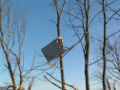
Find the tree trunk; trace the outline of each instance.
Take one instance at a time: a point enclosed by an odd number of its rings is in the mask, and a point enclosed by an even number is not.
[[[103,0],[103,4],[102,2],[103,6],[103,10],[104,24],[104,36],[103,49],[103,73],[102,78],[103,90],[106,90],[106,13],[105,4],[105,0]]]
[[[89,33],[87,32],[85,36],[86,42],[85,49],[86,47],[85,52],[85,72],[86,86],[86,90],[90,90],[89,79]]]
[[[85,0],[84,3],[85,10],[86,20],[86,28],[84,32],[85,34],[85,53],[84,51],[85,57],[85,74],[86,86],[86,90],[90,90],[89,77],[89,3],[90,5],[89,0]],[[87,5],[87,3],[88,3],[88,4]]]
[[[11,77],[13,86],[13,90],[17,90],[15,79],[14,74],[12,70],[12,68],[10,62],[9,55],[7,51],[5,50],[3,38],[2,33],[2,7],[1,2],[3,1],[0,0],[0,41],[3,51],[5,54],[8,67],[9,72]]]
[[[64,73],[63,60],[62,54],[60,54],[60,62],[61,74],[61,78],[62,86],[62,90],[65,90],[65,86]],[[57,32],[59,40],[59,44],[61,48],[63,48],[62,41],[62,39],[60,39],[61,35],[60,34],[60,16],[58,15],[57,28]]]

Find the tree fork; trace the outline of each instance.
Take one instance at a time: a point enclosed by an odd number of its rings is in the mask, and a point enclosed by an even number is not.
[[[60,18],[62,14],[66,1],[67,0],[64,0],[63,6],[62,7],[61,12],[59,12],[59,8],[57,0],[53,0],[56,6],[57,14],[57,26],[56,24],[57,28],[58,41],[61,49],[62,47],[63,49],[62,39],[60,33]],[[64,72],[63,59],[62,52],[60,55],[60,65],[61,71],[60,69],[61,73],[61,78],[62,86],[62,90],[67,90],[65,89],[65,85]]]
[[[3,35],[2,30],[2,0],[0,0],[0,33],[1,33],[0,37],[0,41],[1,45],[6,57],[9,70],[12,81],[13,85],[13,90],[17,90],[16,85],[16,84],[13,71],[12,70],[12,69],[9,58],[8,54],[4,47],[4,42],[2,38],[2,33]]]

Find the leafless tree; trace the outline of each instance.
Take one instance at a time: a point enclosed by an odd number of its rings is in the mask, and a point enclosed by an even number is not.
[[[120,44],[119,37],[120,39],[119,33],[117,34],[111,38],[112,39],[107,40],[106,45],[106,58],[107,62],[106,67],[106,79],[105,77],[106,81],[106,89],[113,90],[111,89],[116,90],[119,88],[120,79],[119,75],[120,75],[119,67],[120,63],[119,64],[120,58],[119,56],[120,52]],[[102,80],[102,73],[101,69],[103,68],[103,62],[101,62],[99,61],[97,65],[97,66],[99,70],[95,75],[96,78],[100,80],[101,83]],[[102,48],[100,48],[100,49],[102,53]]]
[[[9,28],[10,29],[9,23],[10,24],[9,18],[10,14],[10,7],[8,7],[7,10],[7,16],[6,14],[8,22],[7,25],[8,23],[7,28],[9,30],[5,30],[8,31],[8,36],[6,41],[8,42],[5,42],[4,37],[5,36],[3,30],[2,25],[0,25],[1,29],[0,27],[0,34],[1,32],[0,36],[0,40],[1,46],[5,54],[7,63],[8,64],[8,68],[10,75],[10,76],[12,80],[13,85],[14,87],[13,86],[14,90],[16,90],[16,86],[15,77],[13,73],[12,66],[10,62],[9,54],[12,48],[11,46],[11,49],[8,50],[9,47],[7,46],[9,46],[11,34],[14,34],[12,33],[13,31],[10,32]],[[3,21],[2,14],[3,10],[2,5],[1,5],[0,9],[1,7],[0,12],[1,16],[0,14],[0,19],[1,23],[0,24],[2,24],[2,19]],[[0,4],[2,4],[2,1],[0,1]],[[12,47],[14,45],[13,43]]]
[[[116,40],[115,39],[113,43],[109,42],[108,42],[106,46],[107,48],[107,52],[109,52],[109,54],[107,54],[107,62],[108,60],[107,69],[107,77],[111,82],[112,83],[116,82],[115,83],[117,84],[115,85],[119,87],[120,77],[119,78],[120,72],[120,54],[119,56],[120,52],[120,39],[119,41],[120,37],[118,36]]]
[[[23,46],[25,35],[25,30],[26,22],[24,14],[23,14],[19,12],[20,11],[16,12],[12,9],[14,9],[14,6],[11,1],[10,3],[9,0],[0,0],[0,44],[4,54],[5,55],[6,65],[5,65],[9,72],[12,83],[9,87],[12,87],[13,89],[14,90],[22,90],[23,88],[24,83],[28,80],[27,75],[31,73],[33,67],[32,67],[27,71],[23,70],[25,69],[24,66],[24,59],[23,50]],[[30,87],[31,89],[32,84],[31,82]],[[16,79],[19,78],[19,80]]]
[[[83,42],[81,44],[84,52],[85,62],[85,72],[88,72],[84,74],[86,75],[86,89],[89,88],[89,77],[88,79],[89,75],[88,73],[89,69],[88,66],[100,61],[103,60],[104,64],[103,62],[103,76],[102,74],[103,86],[104,90],[106,90],[106,61],[107,63],[106,58],[106,42],[108,39],[109,38],[119,32],[119,29],[118,31],[113,33],[113,34],[107,36],[107,25],[112,21],[110,20],[117,19],[118,21],[118,18],[115,18],[117,14],[119,17],[119,10],[120,12],[119,8],[115,9],[115,7],[111,7],[117,2],[119,1],[117,0],[110,0],[112,1],[104,0],[97,0],[93,1],[87,0],[76,0],[75,6],[76,6],[75,8],[71,8],[70,10],[64,12],[70,16],[69,23],[70,21],[70,25],[67,26],[71,27],[74,31],[75,33],[79,40],[80,40],[81,37],[80,36],[82,32],[84,36],[85,34],[85,39],[83,39]],[[102,42],[103,45],[102,49],[102,53],[103,51],[101,59],[94,62],[90,64],[89,63],[89,50],[90,46],[89,45],[90,41],[89,38],[96,39],[98,41]],[[103,19],[102,19],[104,23],[100,24],[103,25],[104,29],[103,40],[97,39],[96,37],[89,35],[89,32],[90,26],[94,21],[97,18],[101,18],[102,15],[103,17]],[[95,14],[94,16],[92,12],[92,16],[89,15],[91,15],[89,11],[92,11],[92,7],[93,8],[96,3],[98,8],[99,5],[101,5],[100,7],[101,9],[97,11],[93,10],[95,13]],[[105,14],[111,13],[108,16]],[[77,11],[77,14],[74,13]],[[73,1],[70,2],[74,3]],[[112,11],[113,13],[110,12]],[[102,5],[102,9],[101,7]],[[79,21],[79,25],[78,23]]]
[[[60,61],[60,67],[56,65],[56,62],[52,64],[52,63],[47,62],[43,62],[46,64],[52,67],[52,68],[56,68],[60,70],[61,72],[61,80],[56,79],[51,73],[46,72],[47,75],[58,83],[62,84],[62,86],[60,86],[54,82],[49,79],[45,74],[44,77],[48,82],[49,82],[60,89],[65,90],[67,90],[65,86],[67,86],[73,88],[75,90],[77,90],[77,88],[76,88],[72,85],[69,84],[65,82],[64,77],[64,72],[63,61],[63,57],[62,52],[59,57]],[[61,22],[60,23],[61,19],[61,18],[66,2],[66,0],[61,0],[63,1],[57,0],[53,0],[54,5],[56,9],[57,15],[57,21],[56,25],[57,29],[58,43],[59,41],[60,48],[63,48],[63,44],[61,36],[60,24]],[[58,3],[61,2],[62,2],[62,4]]]
[[[60,22],[63,11],[66,1],[67,0],[64,0],[64,1],[61,11],[59,9],[58,0],[53,0],[54,4],[55,3],[57,14],[57,23],[56,27],[57,25],[57,30],[59,41],[60,47],[63,48],[62,43],[62,39],[60,39],[61,35],[60,34]],[[60,68],[61,72],[61,76],[62,86],[62,90],[65,90],[65,86],[64,73],[63,60],[62,54],[60,54],[60,66],[61,70]]]
[[[77,8],[67,11],[64,12],[69,15],[72,19],[69,20],[70,24],[69,27],[71,27],[74,31],[79,40],[81,40],[80,34],[81,32],[83,37],[84,35],[84,40],[83,38],[81,43],[84,54],[85,64],[85,78],[86,86],[86,90],[90,90],[90,86],[89,75],[89,55],[90,43],[89,36],[90,38],[89,33],[89,25],[90,21],[89,19],[90,15],[89,17],[90,11],[90,0],[77,0],[74,2],[72,0],[72,3],[75,3],[76,7],[77,5]],[[74,12],[77,11],[77,14],[72,13],[70,12]],[[75,20],[80,24],[75,24],[77,23],[73,20]]]
[[[111,89],[109,81],[106,76],[108,76],[107,73],[108,68],[109,69],[107,65],[107,64],[109,61],[107,56],[112,52],[108,51],[107,52],[108,47],[110,44],[109,43],[111,42],[108,42],[109,39],[116,34],[120,32],[119,29],[117,32],[113,32],[112,34],[107,36],[108,31],[109,32],[107,28],[107,24],[108,25],[110,21],[112,21],[113,18],[116,17],[120,10],[119,8],[116,10],[113,11],[115,12],[110,15],[112,16],[107,16],[108,13],[110,13],[111,9],[112,9],[110,5],[114,5],[114,3],[118,2],[115,0],[116,1],[111,1],[107,2],[107,0],[101,0],[103,1],[98,1],[100,2],[102,6],[103,18],[103,23],[104,21],[103,25],[104,29],[103,27],[104,31],[103,36],[103,43],[102,41],[103,45],[103,46],[101,50],[102,50],[102,57],[104,57],[100,59],[102,60],[103,58],[103,66],[102,64],[103,69],[102,76],[102,80],[103,90],[107,90],[107,87],[106,86],[108,85],[109,90]],[[110,11],[109,10],[110,8]]]

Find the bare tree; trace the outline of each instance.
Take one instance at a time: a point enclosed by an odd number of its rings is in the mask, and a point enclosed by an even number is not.
[[[81,39],[80,34],[81,32],[83,37],[84,35],[84,40],[83,38],[81,43],[84,54],[85,68],[85,78],[86,86],[86,90],[90,90],[90,86],[89,75],[89,55],[90,43],[89,36],[90,38],[89,33],[89,26],[90,22],[89,18],[90,12],[90,0],[76,0],[75,3],[75,5],[78,7],[74,9],[73,7],[72,10],[74,11],[68,10],[70,11],[65,11],[65,13],[69,15],[71,19],[69,20],[70,24],[69,27],[70,27],[74,30],[75,34],[78,38],[80,41]],[[77,14],[73,14],[72,12],[74,12],[77,11]],[[73,20],[75,20],[80,24],[75,24],[77,23]],[[74,3],[73,0],[72,3]]]
[[[64,77],[64,72],[63,61],[63,57],[62,52],[59,56],[60,62],[60,67],[56,65],[57,63],[58,62],[52,63],[54,64],[47,62],[43,62],[48,65],[52,68],[54,67],[55,68],[59,69],[61,72],[61,80],[56,79],[51,73],[46,72],[47,75],[58,83],[62,84],[62,86],[60,86],[54,82],[50,80],[47,76],[44,75],[44,78],[49,82],[60,89],[65,90],[67,90],[65,86],[67,86],[73,88],[75,90],[77,90],[77,88],[76,88],[72,85],[69,84],[65,82]],[[62,22],[60,22],[63,11],[66,3],[66,0],[61,1],[57,0],[53,0],[53,2],[55,6],[57,14],[57,21],[56,25],[57,29],[58,43],[59,41],[60,48],[63,48],[63,44],[61,36],[60,23]],[[61,3],[62,4],[59,3],[60,1]]]
[[[108,40],[107,39],[106,46],[106,58],[107,62],[106,67],[106,79],[105,77],[106,81],[106,89],[113,90],[111,89],[116,90],[119,88],[120,78],[120,73],[119,69],[120,65],[120,56],[119,58],[120,54],[119,56],[120,52],[120,38],[119,34],[115,34],[117,35],[113,36],[113,38],[112,38]],[[97,66],[99,70],[96,74],[95,77],[101,81],[102,81],[102,71],[101,71],[103,68],[103,62],[98,62]],[[100,49],[102,53],[102,48],[100,48]],[[112,41],[114,42],[111,42]]]
[[[23,88],[24,83],[30,78],[25,78],[32,72],[33,64],[31,67],[28,71],[25,71],[24,64],[23,46],[23,45],[25,37],[25,29],[26,23],[24,14],[17,12],[16,12],[12,9],[14,9],[12,2],[10,2],[7,0],[2,1],[0,0],[0,44],[2,49],[5,56],[6,64],[6,68],[8,69],[12,83],[8,86],[13,88],[13,90],[18,90],[16,89],[22,90]],[[32,86],[32,83],[29,85]],[[19,80],[16,79],[20,78],[19,79]],[[19,86],[18,84],[19,82]]]
[[[8,45],[7,45],[3,42],[5,42],[3,38],[4,38],[3,34],[2,25],[1,26],[2,22],[2,1],[0,0],[0,5],[1,3],[0,8],[0,34],[1,32],[0,37],[0,41],[1,45],[6,57],[6,59],[8,66],[9,71],[11,79],[12,79],[12,81],[14,88],[13,86],[14,90],[16,90],[16,86],[15,77],[13,73],[12,68],[9,57],[9,52],[7,51],[8,49]],[[9,8],[11,7],[6,8],[8,9],[7,17],[9,20]],[[9,44],[9,40],[8,40],[7,40],[7,44]],[[9,35],[10,36],[11,32],[10,33],[8,28]],[[9,25],[6,27],[9,28]],[[10,38],[8,37],[7,39],[8,39]],[[9,21],[8,24],[10,23]],[[6,45],[6,47],[4,46]]]
[[[90,84],[89,86],[89,80],[88,76],[89,78],[88,70],[89,72],[88,68],[89,70],[88,66],[93,64],[102,60],[103,60],[104,64],[103,62],[103,73],[102,77],[103,82],[102,82],[104,90],[106,89],[106,61],[107,61],[106,58],[106,42],[108,39],[109,38],[115,34],[119,32],[120,31],[115,32],[112,34],[108,36],[107,35],[107,24],[109,24],[111,20],[115,19],[116,15],[120,16],[119,15],[119,7],[117,10],[112,8],[116,8],[111,6],[117,2],[119,1],[117,0],[108,1],[106,0],[99,0],[91,1],[91,2],[88,0],[76,0],[77,3],[75,3],[76,7],[75,8],[71,8],[71,10],[67,11],[64,12],[70,16],[69,22],[70,22],[69,28],[70,27],[74,30],[75,34],[78,37],[79,41],[81,37],[80,36],[82,32],[85,36],[85,38],[81,44],[83,49],[85,60],[85,69],[86,85],[86,89],[89,88]],[[100,42],[102,42],[103,45],[102,50],[102,57],[98,60],[91,64],[90,64],[89,63],[89,50],[90,46],[89,45],[90,41],[89,38],[93,38]],[[102,24],[104,28],[104,31],[103,40],[97,39],[97,37],[92,37],[94,36],[89,35],[89,32],[90,26],[95,19],[96,18],[101,18],[101,16],[103,16],[103,20],[104,24],[102,22],[101,26]],[[95,14],[94,16],[92,12],[92,16],[89,15],[91,15],[89,11],[92,11],[92,9],[97,2],[97,6],[98,6],[100,2],[100,4],[102,7],[103,8],[98,11],[98,12],[93,9],[93,10],[95,13]],[[115,13],[112,13],[109,11],[109,7],[110,9]],[[111,13],[108,16],[105,14]],[[77,11],[76,13],[78,14],[75,14],[75,12],[76,10]],[[70,2],[74,3],[73,1]],[[116,18],[117,20],[119,19],[117,18]],[[79,21],[79,25],[78,23]],[[95,25],[94,27],[96,27]]]
[[[112,12],[110,12],[111,10],[111,6],[109,5],[114,5],[114,3],[118,2],[116,1],[117,0],[108,2],[105,0],[101,0],[103,1],[98,1],[100,2],[102,6],[103,18],[103,23],[104,21],[103,26],[104,27],[103,30],[104,30],[102,44],[103,42],[103,46],[104,47],[100,48],[102,52],[102,58],[99,60],[97,61],[103,60],[103,64],[102,62],[103,65],[100,66],[104,67],[101,69],[103,69],[102,76],[102,82],[103,90],[107,90],[107,84],[109,89],[110,90],[111,89],[110,85],[109,78],[106,77],[108,77],[108,73],[107,73],[110,67],[107,66],[107,63],[109,63],[109,60],[107,56],[112,52],[108,51],[107,50],[110,44],[109,43],[111,42],[108,42],[109,39],[116,34],[118,34],[120,31],[118,30],[117,32],[113,32],[112,34],[107,36],[107,33],[110,32],[106,30],[109,30],[107,28],[107,24],[108,26],[109,22],[113,20],[113,18],[117,16],[117,14],[120,10],[118,7],[118,9],[114,11],[115,12],[111,14],[111,16],[108,15],[107,17],[107,14]],[[110,10],[108,13],[109,8]]]
[[[107,48],[106,47],[108,53],[109,51],[109,54],[107,54],[107,63],[108,61],[107,68],[107,75],[106,75],[111,82],[111,83],[115,84],[113,83],[116,83],[116,86],[119,87],[120,77],[119,78],[120,72],[120,40],[119,42],[120,37],[118,36],[116,41],[115,39],[113,44],[112,45],[110,41],[108,41],[106,46]]]
[[[61,48],[63,48],[62,43],[62,39],[60,33],[60,22],[63,11],[66,1],[67,0],[64,0],[64,1],[61,11],[59,9],[58,0],[53,0],[54,4],[55,3],[57,14],[57,26],[56,24],[57,28],[57,31],[59,42]],[[63,60],[62,54],[60,54],[60,61],[61,75],[62,89],[63,90],[65,90],[65,86],[64,73]]]

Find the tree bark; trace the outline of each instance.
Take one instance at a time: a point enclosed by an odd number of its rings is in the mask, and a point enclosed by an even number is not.
[[[60,69],[61,73],[61,77],[62,85],[62,90],[66,90],[65,87],[65,83],[64,74],[64,70],[63,61],[63,57],[61,53],[60,55],[60,65],[61,71]],[[58,15],[57,30],[58,38],[61,37],[60,32],[60,16]],[[57,39],[59,40],[59,44],[61,48],[63,48],[62,41],[62,39]]]
[[[85,0],[84,3],[85,10],[86,20],[86,24],[85,37],[85,53],[84,51],[85,57],[85,74],[86,86],[86,90],[90,90],[89,77],[89,0]],[[88,1],[88,5],[87,3]]]
[[[103,12],[104,26],[104,36],[103,49],[103,73],[102,78],[103,90],[106,90],[106,13],[105,4],[105,0],[103,0],[102,4],[103,8]]]
[[[64,2],[60,13],[59,11],[58,2],[57,0],[54,0],[55,6],[56,4],[57,16],[57,29],[58,41],[61,49],[62,47],[63,49],[62,38],[59,37],[61,37],[60,32],[60,18],[62,14],[66,1],[67,0],[64,0]],[[61,73],[61,78],[62,86],[62,90],[67,90],[65,89],[65,85],[64,72],[63,59],[62,52],[60,55],[60,65],[61,71],[60,69]]]
[[[10,78],[11,76],[13,86],[13,90],[17,90],[15,79],[14,72],[13,74],[12,67],[10,61],[9,56],[6,50],[5,51],[4,42],[5,41],[1,40],[1,44],[3,51],[5,54],[6,59],[8,67],[9,72],[10,74]]]

